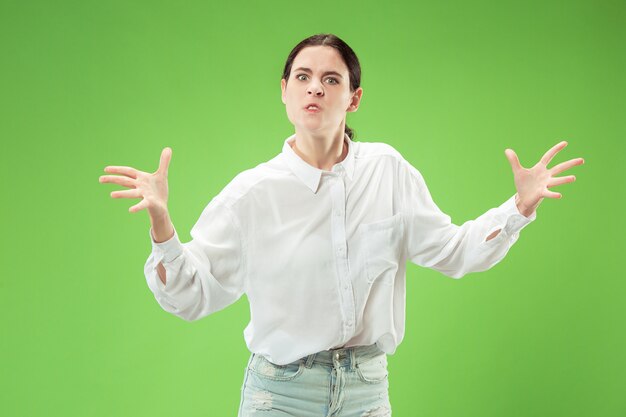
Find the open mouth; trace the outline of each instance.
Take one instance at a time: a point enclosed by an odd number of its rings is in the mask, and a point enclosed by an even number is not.
[[[321,108],[315,105],[310,105],[304,108],[306,112],[312,113],[316,113],[321,111]]]

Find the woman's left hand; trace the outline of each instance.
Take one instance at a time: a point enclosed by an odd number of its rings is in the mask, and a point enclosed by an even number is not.
[[[506,149],[505,154],[511,165],[513,172],[515,185],[517,190],[516,203],[519,211],[526,217],[530,217],[544,198],[562,198],[560,193],[548,190],[548,188],[572,182],[576,179],[574,175],[559,177],[554,176],[575,166],[585,163],[582,157],[563,162],[548,170],[547,166],[556,154],[569,144],[565,141],[562,141],[546,152],[539,162],[531,168],[526,168],[522,167],[516,154],[512,149]]]

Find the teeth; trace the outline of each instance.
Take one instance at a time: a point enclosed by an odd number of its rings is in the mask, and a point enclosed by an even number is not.
[[[316,106],[311,106],[307,107],[307,109],[318,109],[318,107]]]

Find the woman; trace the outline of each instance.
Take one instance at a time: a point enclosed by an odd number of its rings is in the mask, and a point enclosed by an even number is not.
[[[574,176],[553,176],[583,162],[579,157],[549,169],[545,166],[567,143],[558,143],[531,169],[522,168],[513,150],[505,151],[512,166],[517,193],[501,205],[458,227],[432,201],[422,175],[391,146],[381,143],[353,142],[353,132],[345,124],[347,112],[357,111],[362,97],[359,61],[351,48],[333,34],[319,34],[303,40],[289,54],[281,82],[282,100],[296,133],[284,140],[282,152],[270,160],[238,175],[208,204],[191,231],[192,241],[181,245],[167,210],[167,175],[172,149],[163,149],[159,168],[153,175],[128,167],[106,167],[105,172],[122,175],[101,177],[101,182],[112,182],[131,189],[111,193],[113,198],[143,198],[130,211],[148,210],[151,226],[152,251],[144,267],[147,281],[159,304],[166,310],[191,322],[230,305],[245,293],[250,303],[251,319],[243,334],[251,354],[245,373],[239,415],[294,416],[391,416],[388,388],[386,354],[393,354],[404,336],[405,270],[407,260],[456,278],[487,269],[501,260],[518,237],[520,230],[533,220],[542,198],[561,198],[547,188],[574,181]]]

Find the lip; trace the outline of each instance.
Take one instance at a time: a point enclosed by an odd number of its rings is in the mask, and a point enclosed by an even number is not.
[[[303,107],[304,110],[309,113],[317,113],[321,111],[322,111],[322,107],[319,104],[315,103],[309,103]],[[313,109],[313,110],[308,109],[308,106],[310,106],[313,105],[317,107],[317,109]]]

